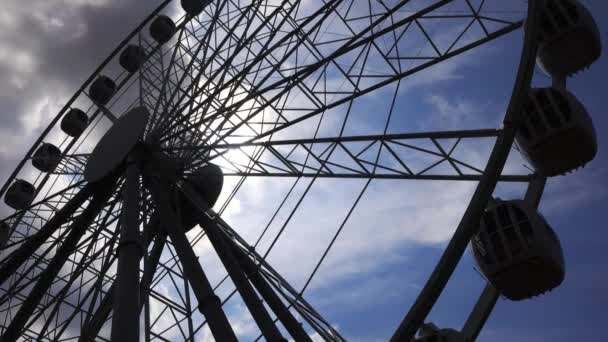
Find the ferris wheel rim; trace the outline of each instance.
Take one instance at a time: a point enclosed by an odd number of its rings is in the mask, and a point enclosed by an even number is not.
[[[131,37],[127,37],[116,49],[113,56],[112,55],[106,59],[102,65],[106,64],[115,57],[118,53],[131,38],[136,34],[141,31],[146,22],[152,19],[154,15],[154,13],[147,18],[145,22],[143,22],[137,30],[133,32]],[[76,97],[83,91],[84,87],[94,79],[94,77],[100,74],[103,67],[100,67],[100,69],[96,71],[82,87],[77,94],[73,96]],[[52,125],[47,129],[49,130],[56,124],[59,118],[65,111],[69,106],[69,104],[62,110],[53,121]],[[172,1],[168,0],[163,3],[157,10],[159,12],[168,4]],[[5,189],[12,180],[13,179],[9,179],[3,188],[3,192]],[[35,144],[31,151],[28,153],[30,156],[33,151],[38,145]],[[37,143],[40,144],[45,137],[41,137]],[[28,157],[26,155],[25,161]],[[2,192],[0,192],[0,195],[2,195]],[[46,134],[43,135],[46,136]]]

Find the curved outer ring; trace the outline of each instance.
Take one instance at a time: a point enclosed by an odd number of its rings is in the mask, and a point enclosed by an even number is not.
[[[431,276],[408,314],[401,323],[391,340],[396,341],[409,341],[428,314],[447,283],[475,230],[475,223],[491,196],[507,158],[514,140],[516,130],[521,120],[521,110],[529,89],[537,50],[538,22],[539,0],[531,0],[528,4],[528,16],[530,24],[527,28],[517,78],[507,113],[503,121],[504,128],[498,137],[485,170],[484,176],[480,182],[458,227]],[[66,104],[39,137],[6,181],[0,190],[1,197],[37,148],[67,110],[95,78],[118,54],[138,32],[173,0],[165,0],[128,35],[98,67]]]
[[[173,0],[165,0],[128,35],[96,69],[82,85],[79,90],[75,93],[59,112],[35,142],[6,181],[0,190],[0,197],[4,196],[5,192],[26,163],[49,133],[53,127],[55,127],[59,120],[86,88],[101,72],[121,51],[131,40],[138,33],[160,12]]]
[[[538,36],[542,0],[529,0],[528,5],[528,22],[516,80],[508,108],[503,122],[504,128],[498,137],[487,164],[484,173],[466,210],[453,236],[428,280],[412,307],[402,321],[390,341],[410,341],[426,318],[445,287],[464,253],[471,238],[476,231],[480,217],[494,190],[507,159],[515,138],[515,134],[522,121],[522,111],[529,91],[535,65],[535,61],[538,48]]]

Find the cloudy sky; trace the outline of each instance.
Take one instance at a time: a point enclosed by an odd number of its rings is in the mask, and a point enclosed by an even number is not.
[[[432,182],[373,181],[345,226],[344,231],[307,292],[310,302],[351,341],[385,341],[412,303],[456,225],[475,184]],[[91,0],[3,0],[0,21],[0,178],[5,179],[42,130],[72,94],[124,36],[129,32],[158,5],[159,1]],[[575,174],[550,180],[541,208],[561,238],[567,261],[567,278],[560,288],[547,295],[524,302],[500,300],[481,337],[480,341],[538,341],[607,340],[608,333],[603,327],[607,297],[608,277],[604,271],[608,260],[608,235],[605,231],[606,194],[608,163],[604,149],[608,124],[602,105],[608,62],[604,57],[588,71],[570,80],[569,89],[587,106],[597,129],[600,150],[594,162]],[[521,32],[515,32],[497,42],[447,63],[405,82],[399,90],[400,109],[418,112],[409,122],[396,118],[390,131],[498,127],[511,89],[521,42]],[[296,287],[300,288],[365,184],[362,180],[316,181],[269,259]],[[256,178],[247,181],[226,212],[228,222],[252,243],[268,223],[269,216],[292,186],[293,180]],[[443,296],[429,318],[442,327],[460,328],[484,285],[468,251]],[[309,183],[304,180],[297,184],[283,211],[270,227],[269,234],[277,233]],[[604,39],[608,30],[608,6],[599,0],[586,0],[586,4],[594,14]],[[353,114],[353,122],[347,129],[351,134],[377,132],[378,122],[369,117]],[[361,104],[362,111],[384,106],[390,89]],[[244,317],[238,329],[245,340],[255,333]],[[470,147],[471,159],[483,158],[488,147]],[[195,247],[200,255],[212,258],[210,248],[204,241]],[[521,195],[522,188],[504,186],[501,190],[506,195]],[[543,84],[548,80],[537,72],[536,82]],[[509,167],[517,168],[519,159],[515,159]],[[270,241],[263,240],[261,246],[267,246]],[[227,180],[227,189],[235,183]]]

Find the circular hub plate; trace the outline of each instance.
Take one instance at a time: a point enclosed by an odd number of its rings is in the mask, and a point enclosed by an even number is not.
[[[114,124],[101,139],[93,151],[85,168],[84,177],[89,182],[94,182],[100,180],[116,168],[127,156],[143,135],[149,118],[149,111],[144,107],[138,107],[131,110],[118,119]]]

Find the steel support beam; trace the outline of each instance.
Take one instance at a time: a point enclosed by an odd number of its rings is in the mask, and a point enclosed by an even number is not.
[[[230,323],[227,318],[222,308],[221,299],[216,295],[185,234],[181,219],[175,210],[171,198],[172,190],[169,186],[158,184],[151,184],[152,194],[156,202],[162,225],[171,239],[183,268],[184,274],[188,280],[198,301],[200,312],[206,317],[212,334],[217,341],[238,341]]]
[[[297,341],[312,341],[302,326],[291,313],[287,307],[261,274],[258,267],[241,249],[228,239],[224,238],[228,246],[231,248],[233,253],[237,258],[241,266],[245,271],[249,279],[292,337]]]
[[[0,284],[4,284],[7,279],[14,274],[21,265],[60,227],[68,221],[73,214],[90,196],[93,191],[92,185],[88,185],[79,192],[66,204],[35,234],[29,237],[9,258],[0,269]]]
[[[127,341],[139,341],[139,315],[140,311],[139,284],[139,262],[142,256],[142,244],[139,232],[139,169],[135,156],[129,156],[127,160],[129,164],[126,171],[126,178],[123,193],[123,203],[120,227],[120,240],[117,252],[118,253],[116,285],[113,295],[113,310],[111,338],[112,342]]]
[[[202,210],[193,214],[197,215],[202,227],[232,280],[251,314],[267,341],[286,341],[274,323],[271,317],[246,276],[231,249],[222,237],[220,229],[215,222],[207,217],[204,212],[208,207],[206,203],[197,195],[195,199],[187,196],[194,206]],[[192,195],[196,195],[196,192],[191,189],[187,192]],[[182,186],[188,186],[185,182]]]
[[[70,225],[70,232],[58,250],[55,256],[49,263],[46,270],[41,274],[38,281],[25,300],[19,310],[2,336],[2,341],[11,342],[16,341],[20,336],[25,325],[38,304],[51,285],[63,265],[76,248],[78,242],[86,231],[89,226],[102,209],[114,191],[115,186],[115,177],[110,178],[95,185],[96,192],[93,197],[90,203],[80,216]]]
[[[82,333],[78,342],[85,342],[94,340],[103,326],[112,310],[115,290],[115,283],[113,283],[93,315],[91,319],[82,329]],[[139,293],[139,297],[144,298],[148,295],[150,287],[166,241],[166,234],[160,231],[156,236],[156,238],[148,259],[145,260],[147,273],[145,271],[140,282]],[[152,240],[151,238],[146,244],[146,250]],[[140,311],[144,302],[140,301]]]

